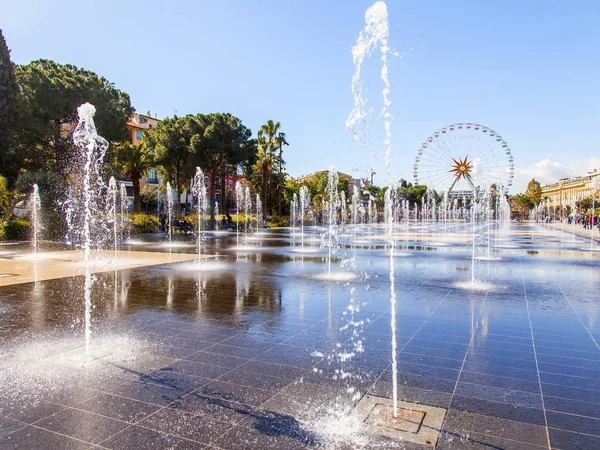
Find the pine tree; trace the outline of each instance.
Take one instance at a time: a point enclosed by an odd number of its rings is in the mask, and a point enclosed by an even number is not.
[[[14,181],[19,169],[14,160],[15,152],[11,145],[14,132],[14,127],[16,123],[16,113],[17,89],[13,67],[10,57],[10,51],[7,46],[1,29],[0,32],[0,174],[6,176],[11,183]]]

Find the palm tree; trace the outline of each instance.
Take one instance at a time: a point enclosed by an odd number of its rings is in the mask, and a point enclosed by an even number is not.
[[[263,208],[263,218],[266,218],[267,210],[267,201],[269,197],[268,195],[271,175],[274,165],[274,156],[272,151],[270,151],[267,141],[263,135],[260,135],[257,139],[257,160],[255,167],[260,170],[261,176],[261,189]]]
[[[266,124],[262,125],[258,133],[258,139],[262,139],[265,147],[265,151],[269,153],[273,167],[275,159],[277,159],[279,171],[278,184],[277,189],[279,206],[278,204],[279,218],[281,215],[281,196],[283,184],[282,175],[283,158],[282,157],[282,149],[283,145],[287,145],[285,133],[279,131],[281,127],[280,122],[274,122],[273,120],[269,120]],[[277,158],[275,155],[275,150],[279,148],[279,154]],[[265,212],[267,209],[267,205],[263,201],[263,205]],[[271,166],[271,171],[274,169]],[[263,180],[265,175],[263,174]],[[273,209],[269,207],[268,209]]]
[[[124,176],[130,179],[133,185],[134,205],[134,211],[138,213],[141,211],[140,178],[146,171],[152,167],[154,161],[150,153],[144,148],[142,144],[134,145],[126,141],[117,147],[117,151],[116,160],[118,165]]]

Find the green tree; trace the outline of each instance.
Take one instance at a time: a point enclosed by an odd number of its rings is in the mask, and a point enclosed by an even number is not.
[[[521,220],[527,217],[532,208],[536,205],[528,194],[526,193],[523,194],[518,194],[514,196],[510,199],[511,206],[517,211]]]
[[[275,163],[273,152],[269,151],[266,138],[260,135],[257,139],[257,148],[254,169],[248,178],[249,182],[253,187],[256,192],[258,192],[262,199],[263,211],[263,219],[266,219],[269,209],[268,205],[270,204],[269,200],[270,188],[272,184],[272,176]]]
[[[240,119],[228,113],[216,113],[207,115],[199,114],[193,118],[196,124],[192,127],[194,132],[189,141],[194,153],[193,162],[206,173],[210,174],[211,185],[210,190],[210,209],[211,223],[214,224],[215,204],[215,188],[218,181],[233,172],[237,172],[237,168],[244,162],[248,160],[255,151],[255,143],[251,138],[251,130],[245,127]]]
[[[423,197],[427,195],[427,185],[421,185],[413,186],[409,183],[407,183],[407,187],[401,187],[399,190],[400,197],[404,199],[409,201],[411,205],[417,204],[421,205]]]
[[[263,160],[270,160],[272,164],[271,171],[277,170],[278,176],[275,184],[276,188],[278,207],[278,213],[281,217],[281,197],[284,184],[283,177],[283,167],[285,163],[282,157],[283,145],[287,145],[285,133],[281,132],[281,124],[272,120],[268,120],[266,124],[262,125],[258,133],[258,138],[263,139],[264,153],[269,154],[264,156]],[[262,192],[264,210],[272,213],[273,209],[272,203],[269,199],[269,193]],[[272,190],[270,185],[267,187],[268,191]],[[267,164],[261,164],[262,168]],[[279,155],[275,154],[278,149]],[[264,179],[266,174],[262,175]],[[268,178],[271,178],[270,173]]]
[[[18,149],[28,162],[28,168],[53,170],[64,176],[68,175],[73,166],[74,148],[71,137],[72,130],[77,120],[77,107],[86,101],[93,104],[97,110],[94,119],[99,134],[110,142],[120,142],[126,138],[126,123],[134,111],[128,94],[119,90],[108,80],[90,71],[71,65],[62,65],[49,60],[42,59],[15,68],[15,75],[19,93],[18,99],[19,127],[17,131],[17,141]]]
[[[10,60],[10,51],[7,46],[1,29],[0,32],[0,174],[6,175],[9,185],[15,181],[21,165],[13,146],[13,137],[15,125],[17,122],[17,84],[16,84],[13,64]]]
[[[131,180],[133,185],[134,205],[134,211],[137,213],[141,212],[140,178],[152,167],[154,162],[151,153],[141,144],[133,145],[127,141],[125,141],[116,148],[116,161],[118,166],[124,175]]]
[[[12,146],[14,128],[17,121],[17,87],[15,78],[13,65],[10,59],[10,51],[7,46],[1,30],[0,31],[0,173],[7,177],[7,181],[11,184],[15,181],[21,164]]]
[[[177,116],[163,120],[154,128],[144,133],[144,144],[162,177],[172,185],[177,192],[179,198],[188,182],[195,173],[195,169],[191,162],[192,150],[191,139],[197,130],[197,124],[194,116],[189,115],[181,118]],[[177,201],[176,207],[179,212],[181,202]]]
[[[10,198],[11,198],[7,180],[4,176],[0,175],[0,221],[10,216]]]
[[[534,205],[537,205],[542,202],[542,191],[540,183],[533,178],[528,184],[525,194],[530,198]]]

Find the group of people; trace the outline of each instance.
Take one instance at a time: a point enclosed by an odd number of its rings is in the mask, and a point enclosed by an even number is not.
[[[600,232],[600,219],[598,216],[594,216],[590,215],[574,216],[568,216],[563,218],[563,223],[573,224],[580,225],[585,229],[591,230],[596,226]],[[546,216],[545,221],[547,223],[553,223],[552,217]]]
[[[194,230],[193,225],[184,217],[179,218],[173,218],[171,221],[171,231],[177,233],[189,234],[193,234]],[[159,215],[159,228],[161,233],[165,233],[168,232],[167,220],[167,215],[162,212]],[[222,216],[221,223],[221,227],[229,229],[233,229],[233,223],[231,215],[227,213]]]

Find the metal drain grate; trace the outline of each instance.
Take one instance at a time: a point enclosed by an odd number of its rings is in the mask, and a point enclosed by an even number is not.
[[[365,395],[356,406],[355,412],[365,424],[368,431],[374,434],[398,440],[404,440],[434,447],[437,443],[446,412],[445,409],[431,406],[398,401],[398,416],[393,418],[393,403],[391,399]]]

